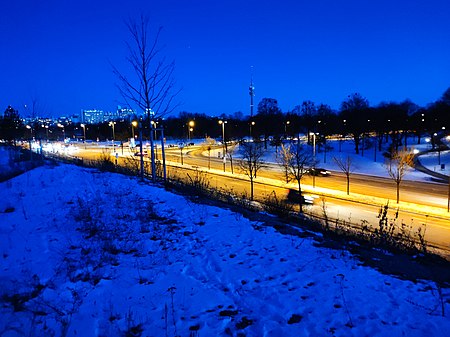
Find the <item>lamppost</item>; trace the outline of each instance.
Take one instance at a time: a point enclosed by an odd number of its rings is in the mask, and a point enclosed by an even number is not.
[[[228,122],[226,121],[219,120],[218,122],[222,127],[222,138],[223,152],[223,156],[227,155],[226,154],[225,137],[225,124]]]
[[[189,120],[188,127],[188,139],[191,140],[191,132],[193,132],[193,128],[195,125],[195,123],[192,119],[190,122]]]
[[[83,129],[83,143],[87,142],[86,141],[86,125],[84,124],[80,124],[80,125]]]
[[[252,127],[253,125],[254,127],[255,123],[256,122],[252,121],[249,123],[250,127],[250,138],[253,139],[252,132]]]
[[[288,121],[285,122],[285,127],[284,125],[285,132],[285,136],[287,139],[287,128],[290,123],[289,119]]]
[[[109,124],[112,128],[113,138],[113,152],[115,152],[115,127],[114,127],[116,123],[117,122],[111,122],[113,121],[109,122]]]
[[[157,126],[158,122],[152,120],[151,122],[153,126],[154,134],[154,140],[157,140]]]
[[[158,154],[157,141],[156,143],[157,137],[157,124],[159,123],[153,120],[152,119],[151,123],[153,131],[154,147],[155,159],[158,160]]]
[[[135,139],[135,135],[134,128],[137,127],[138,123],[136,120],[133,120],[131,124],[132,126],[132,138]]]
[[[313,136],[313,169],[315,169],[316,161],[316,135],[315,133],[311,133],[309,134]],[[315,173],[314,171],[312,175],[313,177],[313,188],[315,188]]]
[[[226,167],[226,152],[225,135],[225,124],[228,122],[226,121],[219,120],[219,122],[218,122],[222,127],[222,136],[223,154],[223,169],[225,173]]]
[[[26,128],[30,130],[30,139],[34,138],[33,137],[32,128],[30,125],[26,125]]]

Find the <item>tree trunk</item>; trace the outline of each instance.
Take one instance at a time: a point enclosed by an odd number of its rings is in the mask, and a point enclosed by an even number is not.
[[[299,212],[302,213],[303,213],[303,209],[302,194],[301,185],[300,180],[298,184],[299,190]]]
[[[359,154],[359,149],[360,139],[359,135],[354,135],[355,151],[356,154]]]
[[[210,162],[211,155],[211,151],[209,148],[208,153],[208,169],[209,171],[211,167]]]
[[[349,191],[350,179],[350,175],[348,174],[346,174],[347,182],[347,195],[349,195]]]
[[[399,203],[400,187],[400,181],[398,181],[396,182],[397,186],[397,204]]]
[[[233,169],[233,158],[230,154],[230,161],[231,169],[231,173],[234,174]]]
[[[250,177],[251,191],[250,196],[250,200],[254,201],[253,200],[254,194],[253,179],[254,178]]]
[[[155,183],[156,181],[156,168],[155,155],[155,151],[154,146],[155,146],[154,142],[153,131],[153,125],[152,120],[153,119],[149,118],[150,122],[150,137],[151,157],[151,166],[152,182]]]

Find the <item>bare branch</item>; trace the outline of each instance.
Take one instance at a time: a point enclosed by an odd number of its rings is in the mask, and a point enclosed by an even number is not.
[[[281,165],[284,167],[286,176],[286,182],[295,180],[298,185],[299,194],[302,194],[301,182],[305,174],[307,174],[308,170],[315,165],[315,161],[313,155],[302,144],[298,143],[296,144],[291,144],[287,146],[282,145],[281,158]],[[301,213],[302,211],[302,204],[300,200],[299,205]]]
[[[389,175],[396,184],[397,190],[397,203],[399,203],[400,195],[400,185],[403,179],[407,172],[410,168],[414,167],[414,154],[410,151],[393,151],[390,156],[386,161],[385,166]]]
[[[174,90],[175,82],[173,77],[175,66],[174,62],[167,63],[166,58],[160,55],[162,50],[159,46],[160,35],[162,31],[162,26],[158,28],[152,39],[149,35],[149,19],[145,16],[141,15],[139,19],[129,19],[125,24],[130,34],[131,38],[126,44],[129,54],[126,60],[132,69],[134,76],[132,77],[113,66],[113,72],[117,77],[120,84],[117,86],[121,94],[126,101],[132,102],[152,119],[157,119],[173,111],[177,105],[173,103],[175,98],[181,90]],[[150,110],[155,114],[150,117]]]
[[[353,171],[354,166],[353,168],[352,157],[348,156],[344,159],[341,157],[333,157],[334,161],[344,174],[345,174],[347,182],[347,195],[349,195],[350,189],[350,176]]]
[[[258,142],[253,142],[249,143],[244,143],[241,145],[242,149],[242,158],[239,162],[239,166],[242,172],[249,177],[251,186],[251,198],[253,201],[253,180],[257,177],[257,173],[264,163],[262,157],[264,153],[262,145]]]

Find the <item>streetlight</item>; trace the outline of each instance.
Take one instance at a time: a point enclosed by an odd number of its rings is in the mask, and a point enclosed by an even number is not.
[[[309,134],[313,136],[313,169],[315,168],[316,162],[316,134],[312,132]],[[313,188],[315,188],[315,172],[313,172]]]
[[[223,151],[223,155],[224,157],[226,153],[225,140],[225,124],[228,122],[226,121],[219,120],[218,122],[222,127],[222,139]]]
[[[85,144],[86,140],[86,125],[84,124],[80,124],[80,125],[83,129],[83,141]]]
[[[191,132],[193,132],[193,128],[195,125],[195,123],[192,119],[190,122],[189,120],[188,127],[188,139],[191,140]]]
[[[313,136],[313,156],[315,162],[316,150],[316,134],[312,132],[311,131],[310,135]]]
[[[250,138],[253,138],[252,133],[252,127],[253,125],[254,127],[255,123],[256,122],[252,121],[248,124],[250,124]]]
[[[153,125],[154,135],[154,140],[157,140],[157,126],[158,122],[152,120],[151,123]]]
[[[31,126],[30,125],[26,125],[26,128],[30,130],[30,139],[34,138],[33,137],[32,131],[33,131]]]
[[[287,128],[290,123],[290,121],[286,121],[284,128],[285,128],[285,135],[287,138]]]
[[[135,137],[134,128],[138,126],[138,122],[135,120],[133,120],[131,124],[132,124],[132,138],[135,139]]]
[[[225,173],[226,167],[226,156],[225,131],[225,124],[228,122],[226,121],[219,120],[219,122],[218,122],[222,127],[222,136],[223,154],[223,167]]]
[[[115,130],[114,125],[115,127],[116,122],[111,122],[113,121],[109,122],[109,124],[112,128],[113,136],[113,152],[115,152]]]

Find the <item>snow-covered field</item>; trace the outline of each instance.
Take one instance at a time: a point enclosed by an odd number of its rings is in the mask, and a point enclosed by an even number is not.
[[[315,246],[313,239],[280,234],[263,222],[252,220],[230,210],[196,203],[160,188],[140,183],[133,178],[66,165],[39,167],[0,185],[0,336],[319,336],[446,336],[450,330],[449,310],[450,292],[448,288],[440,289],[434,282],[421,280],[413,282],[386,275],[362,264],[348,252]]]

